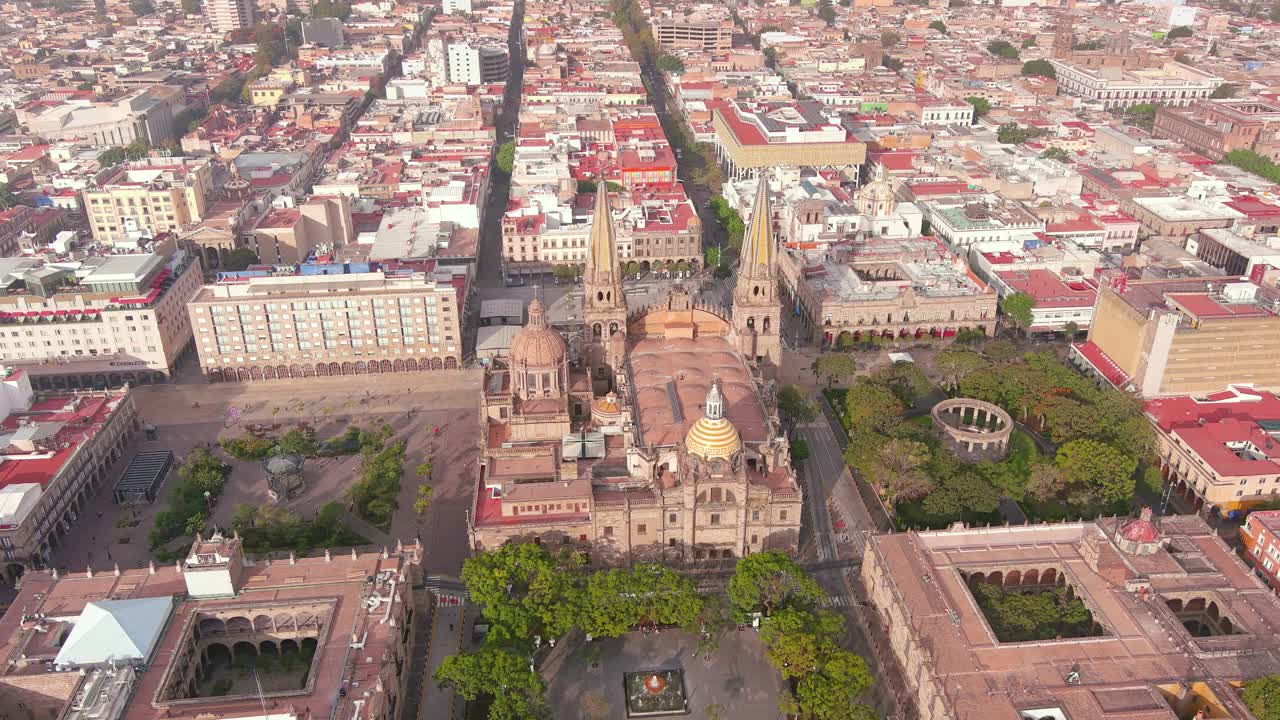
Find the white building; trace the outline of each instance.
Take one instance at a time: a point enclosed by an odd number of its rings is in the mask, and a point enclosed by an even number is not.
[[[974,106],[967,102],[925,105],[921,109],[920,124],[927,126],[972,125],[974,117]]]
[[[1045,230],[1045,221],[1032,214],[1020,205],[992,193],[977,197],[950,197],[918,202],[935,234],[943,239],[958,253],[974,247],[998,246],[1009,243],[1021,244]]]
[[[473,12],[473,5],[471,0],[444,0],[443,5],[443,13],[448,14],[463,13],[468,14]]]
[[[205,10],[206,16],[216,32],[224,35],[239,29],[252,26],[255,22],[255,9],[253,0],[205,0]]]
[[[447,54],[448,76],[449,82],[471,85],[505,82],[508,72],[508,49],[503,45],[474,45],[462,42],[449,43]]]
[[[1214,90],[1224,82],[1223,78],[1215,76],[1179,62],[1169,61],[1162,68],[1128,69],[1113,67],[1092,68],[1079,66],[1065,60],[1052,60],[1057,75],[1058,89],[1060,93],[1079,97],[1098,102],[1106,108],[1125,108],[1136,104],[1153,103],[1175,106],[1186,106],[1210,97]]]

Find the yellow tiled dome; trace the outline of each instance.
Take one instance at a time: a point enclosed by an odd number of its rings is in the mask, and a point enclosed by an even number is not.
[[[736,428],[724,415],[724,400],[717,381],[713,382],[706,399],[705,416],[697,421],[689,430],[685,439],[686,450],[691,454],[705,458],[727,458],[740,450],[742,446],[741,438]]]
[[[712,419],[704,417],[692,426],[686,436],[685,442],[687,451],[691,454],[706,458],[728,458],[741,449],[741,439],[738,432],[732,423],[724,418]]]

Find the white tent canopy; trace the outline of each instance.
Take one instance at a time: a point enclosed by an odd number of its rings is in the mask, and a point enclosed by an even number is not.
[[[110,661],[135,661],[148,659],[159,640],[173,608],[173,597],[161,597],[91,602],[86,605],[54,661],[55,665],[67,667],[104,664]]]

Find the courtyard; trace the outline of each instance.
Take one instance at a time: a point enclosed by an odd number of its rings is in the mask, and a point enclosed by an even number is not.
[[[559,720],[589,720],[622,718],[627,717],[623,678],[628,672],[681,670],[689,709],[688,717],[700,720],[708,717],[708,706],[720,706],[727,717],[737,720],[775,720],[779,717],[778,700],[784,686],[778,671],[766,659],[765,648],[756,631],[728,630],[709,660],[697,654],[698,637],[675,629],[647,634],[634,632],[615,638],[584,642],[580,639],[562,654],[551,653],[542,671],[548,685],[546,700]]]
[[[302,423],[314,428],[320,440],[338,436],[352,425],[371,429],[386,422],[407,447],[398,505],[387,532],[349,516],[349,527],[374,545],[422,540],[427,549],[424,561],[427,571],[456,574],[468,553],[466,521],[478,453],[476,429],[480,371],[460,371],[408,377],[402,375],[320,378],[237,384],[184,383],[141,387],[133,390],[141,421],[156,426],[156,440],[148,440],[139,432],[89,507],[54,554],[54,565],[64,569],[143,567],[152,559],[147,538],[156,514],[165,509],[177,476],[176,467],[193,448],[208,446],[232,468],[225,490],[213,508],[212,523],[227,528],[238,504],[267,505],[269,501],[262,462],[236,460],[215,447],[219,438],[243,435],[249,425],[277,426],[270,434],[282,434]],[[304,489],[285,506],[305,519],[313,516],[317,508],[332,500],[342,500],[344,491],[358,476],[360,455],[306,459]],[[172,449],[176,463],[154,503],[129,507],[112,504],[112,487],[136,451]],[[434,466],[429,483],[434,489],[432,506],[424,522],[415,515],[413,507],[418,481],[413,468],[429,460]],[[137,523],[125,528],[118,521],[128,515]]]

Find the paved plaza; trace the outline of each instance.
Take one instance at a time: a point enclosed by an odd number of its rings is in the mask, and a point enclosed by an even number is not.
[[[147,539],[155,514],[164,509],[177,479],[176,466],[154,504],[135,507],[136,526],[117,529],[117,520],[130,511],[111,502],[111,487],[137,451],[172,449],[178,464],[194,447],[216,446],[217,438],[242,435],[250,424],[280,425],[273,433],[282,434],[302,422],[315,427],[319,440],[337,436],[351,425],[372,428],[386,421],[407,444],[405,469],[398,507],[388,534],[353,522],[351,527],[375,544],[410,542],[420,534],[426,548],[425,570],[456,575],[468,553],[466,521],[478,455],[477,413],[480,384],[479,370],[412,375],[319,378],[239,384],[176,384],[140,387],[133,391],[141,420],[157,426],[157,439],[149,442],[140,432],[91,505],[90,512],[79,521],[55,553],[54,565],[69,569],[145,566],[150,558]],[[340,499],[359,473],[359,455],[308,459],[304,472],[305,489],[288,507],[305,517],[325,502]],[[264,473],[258,461],[242,462],[215,451],[233,467],[226,489],[213,510],[213,522],[227,528],[236,507],[242,503],[268,503]],[[418,481],[413,468],[428,459],[434,463],[432,509],[423,523],[412,512]]]
[[[595,641],[600,648],[598,666],[592,668],[587,643],[581,643],[564,658],[554,658],[542,669],[549,686],[546,698],[557,720],[585,720],[625,718],[623,676],[626,672],[661,669],[683,669],[691,719],[701,720],[707,717],[707,705],[721,705],[734,720],[778,720],[778,699],[783,687],[781,676],[766,660],[764,648],[755,630],[728,631],[710,661],[695,655],[697,637],[674,629],[655,634],[630,633],[622,637]],[[598,701],[601,692],[608,712],[593,714],[593,701]]]

